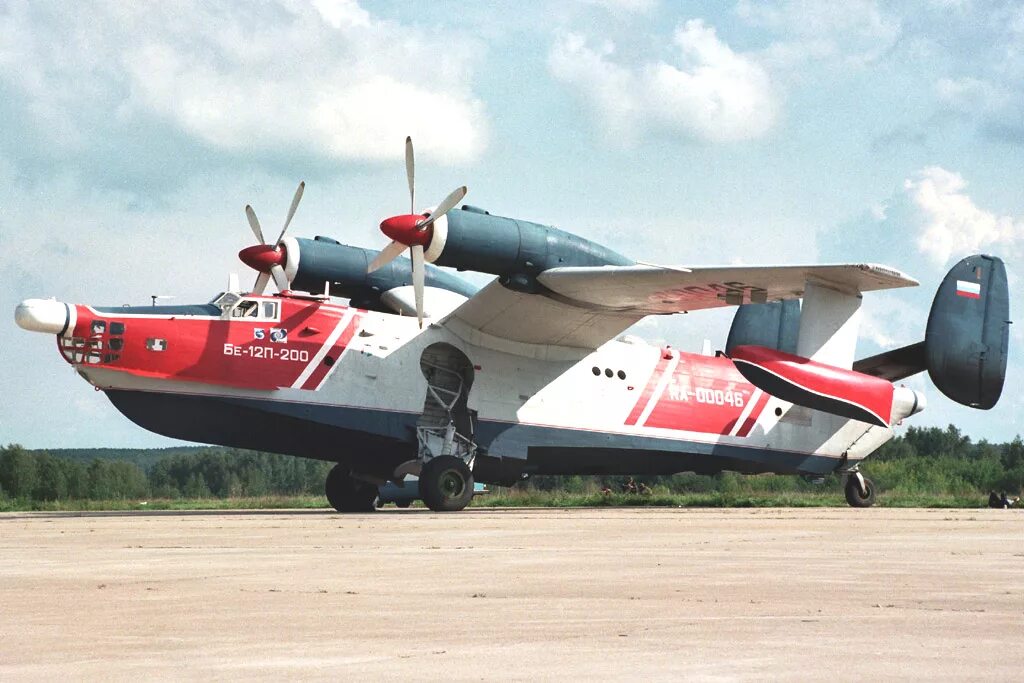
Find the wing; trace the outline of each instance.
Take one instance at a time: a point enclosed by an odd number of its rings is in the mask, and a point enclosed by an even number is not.
[[[512,291],[493,281],[441,322],[467,341],[493,346],[505,341],[527,344],[593,349],[608,341],[645,316],[800,298],[808,280],[853,293],[918,285],[915,280],[894,269],[869,263],[811,266],[725,266],[687,269],[641,265],[631,266],[573,267],[549,269],[536,277],[548,291],[545,295]]]
[[[526,355],[539,355],[531,351],[514,348],[515,344],[593,349],[616,336],[644,317],[643,313],[600,311],[556,300],[543,295],[523,293],[509,290],[494,280],[440,322],[462,338],[472,343]]]
[[[918,285],[917,281],[892,268],[873,264],[837,264],[833,265],[788,266],[723,266],[680,269],[641,265],[551,269],[540,274],[538,280],[557,294],[582,306],[635,311],[647,314],[682,312],[735,305],[800,298],[808,280],[845,291],[855,293]]]

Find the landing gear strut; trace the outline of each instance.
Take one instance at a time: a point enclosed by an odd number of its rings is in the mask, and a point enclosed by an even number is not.
[[[871,507],[875,501],[875,486],[871,480],[865,477],[861,473],[854,471],[848,476],[845,487],[845,495],[849,505],[853,507],[864,508]]]
[[[326,480],[325,489],[326,496],[330,504],[339,512],[374,512],[379,489],[375,486],[351,477],[348,469],[339,463],[330,471]]]
[[[429,459],[423,466],[419,478],[420,495],[427,507],[434,511],[458,511],[464,509],[473,498],[474,482],[469,466],[461,459],[450,455],[443,455]]]

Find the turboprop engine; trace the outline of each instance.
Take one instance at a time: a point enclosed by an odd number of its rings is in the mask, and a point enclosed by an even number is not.
[[[997,404],[1003,387],[1007,363],[1009,328],[1009,295],[1005,266],[1000,258],[987,255],[975,255],[962,259],[948,272],[938,288],[931,307],[923,341],[852,362],[852,369],[830,367],[795,355],[801,326],[801,311],[797,300],[740,306],[734,319],[726,347],[741,373],[764,390],[794,403],[880,425],[923,409],[923,396],[900,387],[892,394],[882,386],[925,371],[942,394],[962,405],[988,410]]]
[[[422,322],[424,315],[424,289],[433,288],[431,296],[439,310],[450,310],[458,300],[472,296],[477,288],[436,265],[496,275],[504,286],[517,291],[543,294],[548,291],[535,278],[541,272],[559,266],[636,265],[632,260],[601,245],[550,226],[498,216],[473,206],[456,207],[468,192],[464,186],[452,191],[438,206],[422,213],[415,213],[415,167],[412,140],[407,138],[405,149],[406,170],[410,199],[410,213],[384,218],[379,228],[392,241],[379,253],[341,243],[322,235],[310,240],[285,236],[303,193],[304,183],[297,188],[282,231],[275,242],[268,243],[253,209],[247,205],[245,214],[258,243],[239,252],[240,259],[259,273],[253,291],[261,294],[272,279],[279,291],[294,289],[314,293],[325,292],[349,299],[358,307],[384,311],[415,312]],[[411,289],[412,298],[397,291]],[[398,258],[408,249],[409,259]]]

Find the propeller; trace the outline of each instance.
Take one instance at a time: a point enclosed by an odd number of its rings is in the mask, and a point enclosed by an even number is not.
[[[430,244],[433,236],[433,224],[458,204],[467,193],[467,189],[464,185],[451,192],[438,206],[425,216],[415,213],[415,168],[412,138],[407,136],[405,148],[406,173],[410,196],[410,214],[387,217],[380,225],[381,231],[392,240],[373,260],[368,267],[367,272],[371,273],[392,261],[408,248],[412,265],[412,275],[418,324],[422,329],[424,316],[423,309],[425,270],[424,247]]]
[[[259,272],[253,288],[253,293],[262,294],[272,278],[279,292],[289,290],[290,284],[282,266],[287,256],[282,241],[295,214],[304,191],[305,183],[301,181],[294,196],[283,227],[276,241],[272,246],[266,242],[260,223],[251,205],[246,205],[245,212],[250,227],[259,244],[246,248],[239,252],[239,258],[248,266]]]

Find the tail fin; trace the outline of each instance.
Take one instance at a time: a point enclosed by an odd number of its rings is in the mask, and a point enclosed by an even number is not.
[[[939,287],[928,318],[925,341],[927,370],[932,381],[946,396],[962,404],[981,409],[989,409],[997,403],[1004,383],[1008,352],[1009,322],[1009,295],[1005,266],[998,257],[977,255],[963,259],[950,270]]]
[[[926,370],[935,386],[949,398],[964,405],[980,409],[990,409],[997,403],[1003,387],[1008,356],[1009,316],[1009,296],[1005,265],[997,256],[975,255],[963,259],[952,268],[940,284],[929,314],[924,341],[857,361],[853,370],[895,381]]]

